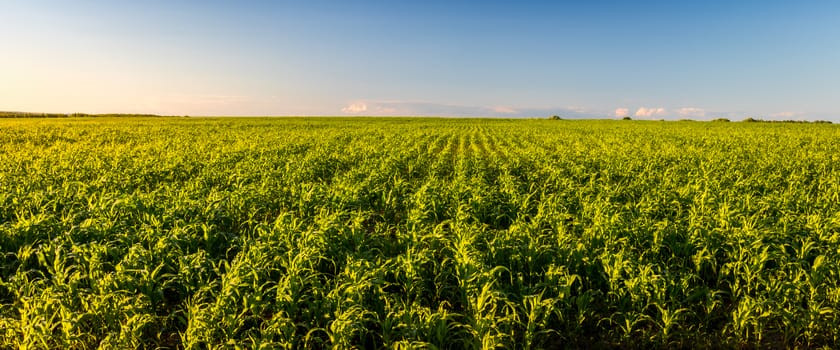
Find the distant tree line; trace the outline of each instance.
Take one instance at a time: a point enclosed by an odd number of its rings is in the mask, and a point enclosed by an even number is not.
[[[811,121],[803,120],[765,120],[749,117],[741,121],[747,123],[804,123],[827,124],[832,124],[832,121],[822,120]],[[730,120],[726,118],[717,118],[710,121],[713,122],[730,122]],[[681,119],[678,121],[685,122],[691,122],[696,121],[691,119]]]
[[[0,111],[0,118],[69,118],[92,117],[103,117],[107,118],[122,117],[163,117],[163,116],[152,114],[97,114],[75,113],[66,114],[58,113],[43,113],[21,112],[6,112]]]
[[[809,123],[828,124],[832,124],[832,121],[820,120],[813,121],[801,120],[764,120],[750,117],[743,120],[743,122],[769,123]]]

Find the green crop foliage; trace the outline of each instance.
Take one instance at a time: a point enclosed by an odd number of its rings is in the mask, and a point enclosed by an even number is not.
[[[184,348],[347,349],[764,348],[838,348],[840,338],[840,127],[831,124],[509,120],[407,118],[118,118],[0,119],[0,349]]]

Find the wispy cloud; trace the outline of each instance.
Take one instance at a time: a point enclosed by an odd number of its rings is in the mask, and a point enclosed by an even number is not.
[[[668,112],[663,107],[653,108],[641,107],[633,114],[637,117],[647,118],[664,116]]]
[[[558,115],[571,118],[591,118],[604,117],[607,113],[598,113],[579,107],[536,108],[532,107],[518,107],[502,105],[477,106],[411,101],[388,101],[362,100],[349,103],[341,109],[342,113],[350,115],[389,116],[428,116],[483,117],[542,117],[552,115]]]
[[[688,118],[686,117],[702,118],[706,116],[706,112],[705,110],[701,108],[688,107],[684,107],[677,110],[677,114],[681,117]]]
[[[499,113],[502,114],[516,114],[520,112],[516,109],[509,107],[502,106],[498,106],[496,107],[492,107],[493,112]]]
[[[254,114],[255,108],[259,108],[266,102],[248,96],[232,95],[210,95],[188,94],[175,94],[171,95],[154,96],[144,100],[142,110],[151,113],[170,115],[181,115],[185,114],[198,115],[231,115]]]
[[[629,115],[629,109],[627,108],[616,108],[614,112],[614,116],[617,117],[624,117]]]
[[[805,116],[805,112],[783,111],[785,112],[781,112],[775,113],[770,115],[770,117],[777,119],[787,119],[796,118],[800,119],[804,117]]]

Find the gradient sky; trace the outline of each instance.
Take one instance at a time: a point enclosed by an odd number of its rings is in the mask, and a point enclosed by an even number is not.
[[[840,119],[840,2],[834,1],[501,1],[185,1],[7,0],[0,3],[0,110],[15,111],[106,113],[151,113],[173,115],[423,115],[512,117],[558,115],[571,117],[712,118]]]

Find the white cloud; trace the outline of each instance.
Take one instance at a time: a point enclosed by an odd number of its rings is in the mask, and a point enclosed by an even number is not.
[[[362,102],[354,102],[356,103],[352,103],[345,107],[341,109],[342,112],[348,114],[358,114],[366,112],[368,110],[367,105],[366,103]]]
[[[635,113],[636,118],[637,117],[643,117],[648,118],[652,117],[663,116],[667,113],[665,109],[660,107],[658,108],[652,108],[640,107]]]
[[[706,112],[703,108],[683,107],[685,108],[680,108],[677,112],[678,115],[682,117],[697,117],[701,118],[706,116]]]
[[[627,108],[616,108],[614,112],[614,116],[617,117],[624,117],[629,115],[629,109]]]

